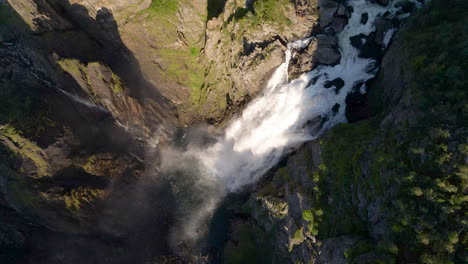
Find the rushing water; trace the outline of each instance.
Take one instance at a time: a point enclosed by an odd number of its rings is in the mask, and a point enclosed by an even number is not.
[[[332,126],[347,121],[345,115],[345,99],[355,85],[366,81],[373,77],[378,69],[377,60],[358,57],[359,51],[351,45],[350,37],[361,34],[368,35],[375,30],[374,21],[386,12],[388,17],[398,17],[395,1],[385,8],[365,0],[351,0],[347,5],[353,7],[354,11],[347,25],[342,32],[338,34],[339,46],[342,57],[340,63],[335,66],[320,66],[292,81],[288,82],[288,66],[293,50],[306,45],[313,37],[288,44],[285,61],[274,73],[262,95],[250,103],[240,116],[231,122],[221,137],[217,138],[215,143],[208,147],[192,144],[182,151],[172,149],[163,154],[162,171],[171,172],[172,177],[176,178],[175,193],[186,194],[192,192],[182,203],[180,211],[181,224],[174,232],[174,240],[192,240],[197,238],[203,225],[221,200],[229,193],[238,191],[248,185],[255,183],[265,172],[276,164],[282,156],[304,143],[317,137]],[[345,82],[341,89],[325,88],[325,82],[340,78]],[[391,29],[386,34],[384,40],[388,45],[395,30]],[[369,18],[366,24],[361,23],[362,13],[367,13]],[[331,109],[337,104],[341,105],[336,113]],[[365,93],[365,86],[360,90]]]

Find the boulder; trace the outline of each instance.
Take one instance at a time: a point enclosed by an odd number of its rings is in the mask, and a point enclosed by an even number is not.
[[[335,87],[335,92],[337,95],[343,86],[344,88],[345,83],[343,79],[341,78],[337,78],[335,79],[330,81],[326,81],[324,85],[325,88],[328,88]]]
[[[337,37],[331,36],[318,36],[315,42],[317,46],[317,50],[314,54],[314,59],[318,64],[333,65],[338,64],[341,58],[341,55],[338,49],[338,41]]]
[[[347,24],[352,12],[353,12],[352,8],[347,8],[344,4],[340,4],[336,1],[332,0],[319,0],[318,3],[319,7],[320,21],[320,25],[323,29],[329,26],[333,29],[335,33],[341,32],[344,28],[346,24]]]
[[[318,64],[329,65],[334,65],[338,63],[341,59],[341,55],[338,49],[337,37],[328,35],[320,35],[313,39],[312,39],[307,48],[298,51],[294,58],[292,59],[290,64],[289,71],[290,79],[295,79],[301,74],[313,70]]]
[[[389,0],[372,0],[371,2],[378,4],[382,6],[387,6],[389,4]]]
[[[360,22],[365,25],[367,22],[369,17],[368,13],[365,13],[361,15],[361,19]]]

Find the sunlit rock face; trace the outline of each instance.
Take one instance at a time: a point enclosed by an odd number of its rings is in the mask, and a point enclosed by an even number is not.
[[[286,43],[307,37],[316,25],[318,18],[317,4],[315,0],[309,1],[268,1],[264,4],[260,1],[236,1],[230,0],[225,2],[224,10],[207,22],[206,45],[204,51],[207,58],[208,71],[203,88],[206,94],[201,98],[199,110],[201,115],[209,118],[211,122],[219,122],[225,114],[234,111],[238,111],[239,107],[243,105],[260,92],[267,83],[273,72],[283,61]]]
[[[330,38],[335,39],[335,44],[341,55],[336,55],[334,63],[315,63],[313,70],[304,73],[294,80],[289,80],[288,70],[294,51],[306,49],[317,38],[319,42],[325,35],[320,34],[289,43],[285,52],[285,60],[275,71],[261,94],[246,107],[240,116],[232,120],[226,128],[223,135],[217,138],[217,142],[208,147],[189,143],[187,150],[168,151],[168,156],[163,155],[163,170],[174,175],[178,173],[189,174],[184,168],[174,164],[171,157],[179,155],[190,162],[196,170],[193,181],[193,190],[209,189],[197,204],[184,208],[184,213],[193,216],[181,221],[182,227],[176,231],[180,235],[179,239],[196,239],[203,228],[204,221],[210,217],[210,213],[219,201],[229,193],[242,191],[246,186],[255,184],[265,172],[277,164],[281,157],[298,147],[305,142],[316,138],[335,125],[346,122],[346,106],[348,95],[353,92],[362,94],[366,92],[365,82],[375,76],[379,67],[379,61],[372,56],[368,56],[352,43],[355,36],[369,36],[376,30],[374,26],[385,13],[396,19],[399,17],[399,9],[394,6],[385,7],[362,0],[349,2],[347,10],[353,10],[348,16],[346,25],[341,32],[329,32]],[[379,48],[379,53],[384,51],[395,31],[389,27],[381,34],[391,34]],[[361,18],[364,13],[368,14],[368,23],[361,23]],[[325,50],[317,48],[311,57]],[[374,40],[365,40],[365,44]]]

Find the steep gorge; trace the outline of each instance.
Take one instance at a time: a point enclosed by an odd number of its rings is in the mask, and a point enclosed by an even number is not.
[[[353,13],[352,4],[342,5],[332,1],[169,1],[157,0],[114,1],[11,0],[0,3],[1,101],[0,123],[1,157],[1,246],[0,259],[16,263],[177,263],[197,261],[225,261],[229,263],[310,263],[345,263],[347,258],[359,263],[397,259],[401,263],[411,262],[420,255],[430,259],[434,251],[419,253],[420,243],[406,247],[393,239],[394,233],[386,231],[393,215],[382,214],[383,200],[396,200],[393,192],[379,192],[382,188],[394,189],[397,184],[381,185],[381,178],[399,179],[394,172],[378,166],[392,167],[391,161],[380,165],[394,149],[380,151],[383,144],[391,144],[419,131],[412,126],[424,122],[412,99],[408,76],[416,76],[413,68],[429,62],[430,56],[412,55],[409,63],[403,54],[409,53],[400,35],[383,60],[383,67],[376,80],[356,86],[335,78],[320,80],[335,95],[342,89],[346,108],[331,104],[328,113],[352,121],[374,117],[369,121],[340,126],[318,140],[308,143],[271,171],[243,206],[240,198],[227,208],[233,215],[225,224],[229,226],[229,243],[218,243],[215,250],[198,256],[197,249],[169,246],[170,231],[180,219],[178,190],[165,181],[164,160],[168,155],[160,152],[181,135],[181,141],[188,140],[180,129],[201,122],[218,125],[207,129],[214,135],[200,140],[202,148],[219,135],[220,127],[229,127],[230,117],[236,117],[248,102],[259,95],[274,72],[284,61],[288,43],[314,35],[305,47],[293,49],[283,76],[295,79],[303,73],[337,64],[341,57],[337,34],[344,29]],[[367,34],[358,36],[350,43],[360,50],[360,57],[379,61],[399,23],[391,19],[380,18]],[[433,136],[447,141],[447,166],[452,168],[450,174],[463,175],[463,155],[454,150],[463,148],[461,141],[466,133],[463,123],[451,120],[448,138],[434,126]],[[449,255],[461,260],[460,245],[466,242],[466,229],[460,229],[460,220],[455,220],[443,234],[458,233]],[[460,201],[450,214],[459,216],[465,207],[466,180],[451,179],[449,185],[460,185],[455,193]],[[194,170],[180,153],[170,157],[177,167]],[[398,16],[415,11],[414,1],[402,1]],[[308,129],[316,123],[323,125],[331,118],[321,115],[305,124]],[[338,157],[340,152],[348,152],[359,165],[347,163]],[[266,243],[264,257],[251,255],[252,248]],[[456,83],[451,100],[467,98]],[[387,6],[387,1],[370,1],[369,5]],[[345,171],[357,171],[351,184]],[[378,123],[382,129],[395,128],[386,136],[382,136]],[[467,11],[458,1],[454,6],[461,6],[460,17]],[[348,220],[350,224],[337,224],[339,217]],[[364,96],[360,91],[369,86],[370,95]],[[366,24],[364,11],[358,22]],[[196,204],[198,197],[184,197]],[[421,155],[419,145],[411,148]],[[331,191],[350,195],[329,195]],[[359,144],[370,146],[362,152]],[[392,211],[397,216],[408,211]],[[446,253],[439,252],[437,257],[446,257]],[[224,157],[222,151],[212,157]],[[279,152],[272,165],[282,156]],[[370,151],[380,153],[377,159]],[[377,241],[378,247],[368,246]],[[211,157],[206,150],[202,156]],[[431,247],[438,247],[430,239]],[[188,213],[181,217],[192,218]]]

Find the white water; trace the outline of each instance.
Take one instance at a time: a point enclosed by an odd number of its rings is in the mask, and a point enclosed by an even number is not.
[[[286,54],[286,60],[275,72],[262,95],[250,103],[239,118],[232,121],[221,138],[213,145],[204,149],[191,144],[185,152],[169,151],[163,156],[162,171],[174,169],[190,171],[196,175],[194,180],[190,182],[192,190],[199,192],[197,201],[193,205],[190,213],[184,212],[184,221],[176,233],[177,239],[193,239],[197,237],[197,232],[216,207],[218,203],[227,193],[239,191],[244,187],[254,183],[269,169],[275,165],[284,154],[315,138],[336,124],[346,122],[345,111],[345,98],[355,84],[372,78],[376,74],[375,60],[358,58],[358,50],[351,45],[350,37],[361,34],[368,35],[375,30],[374,23],[376,18],[389,11],[392,17],[397,10],[394,6],[395,1],[386,8],[363,0],[352,0],[347,3],[355,9],[344,30],[338,34],[339,46],[342,56],[340,63],[335,66],[320,66],[313,70],[288,83],[288,66],[293,48],[306,45],[310,39],[301,40],[290,44]],[[324,88],[325,82],[340,78],[346,83],[337,94],[334,88]],[[322,126],[308,127],[307,122],[320,117],[327,119]],[[360,21],[362,13],[368,13],[370,19],[364,26]],[[395,30],[391,29],[385,36],[385,45],[388,45]],[[334,115],[331,108],[336,104],[340,105],[339,111]],[[318,78],[315,84],[311,84],[313,78]]]
[[[108,112],[108,110],[102,107],[91,102],[86,99],[79,97],[68,92],[59,88],[57,88],[58,90],[67,96],[71,99],[76,102],[84,105],[90,108],[93,108],[104,112]]]

